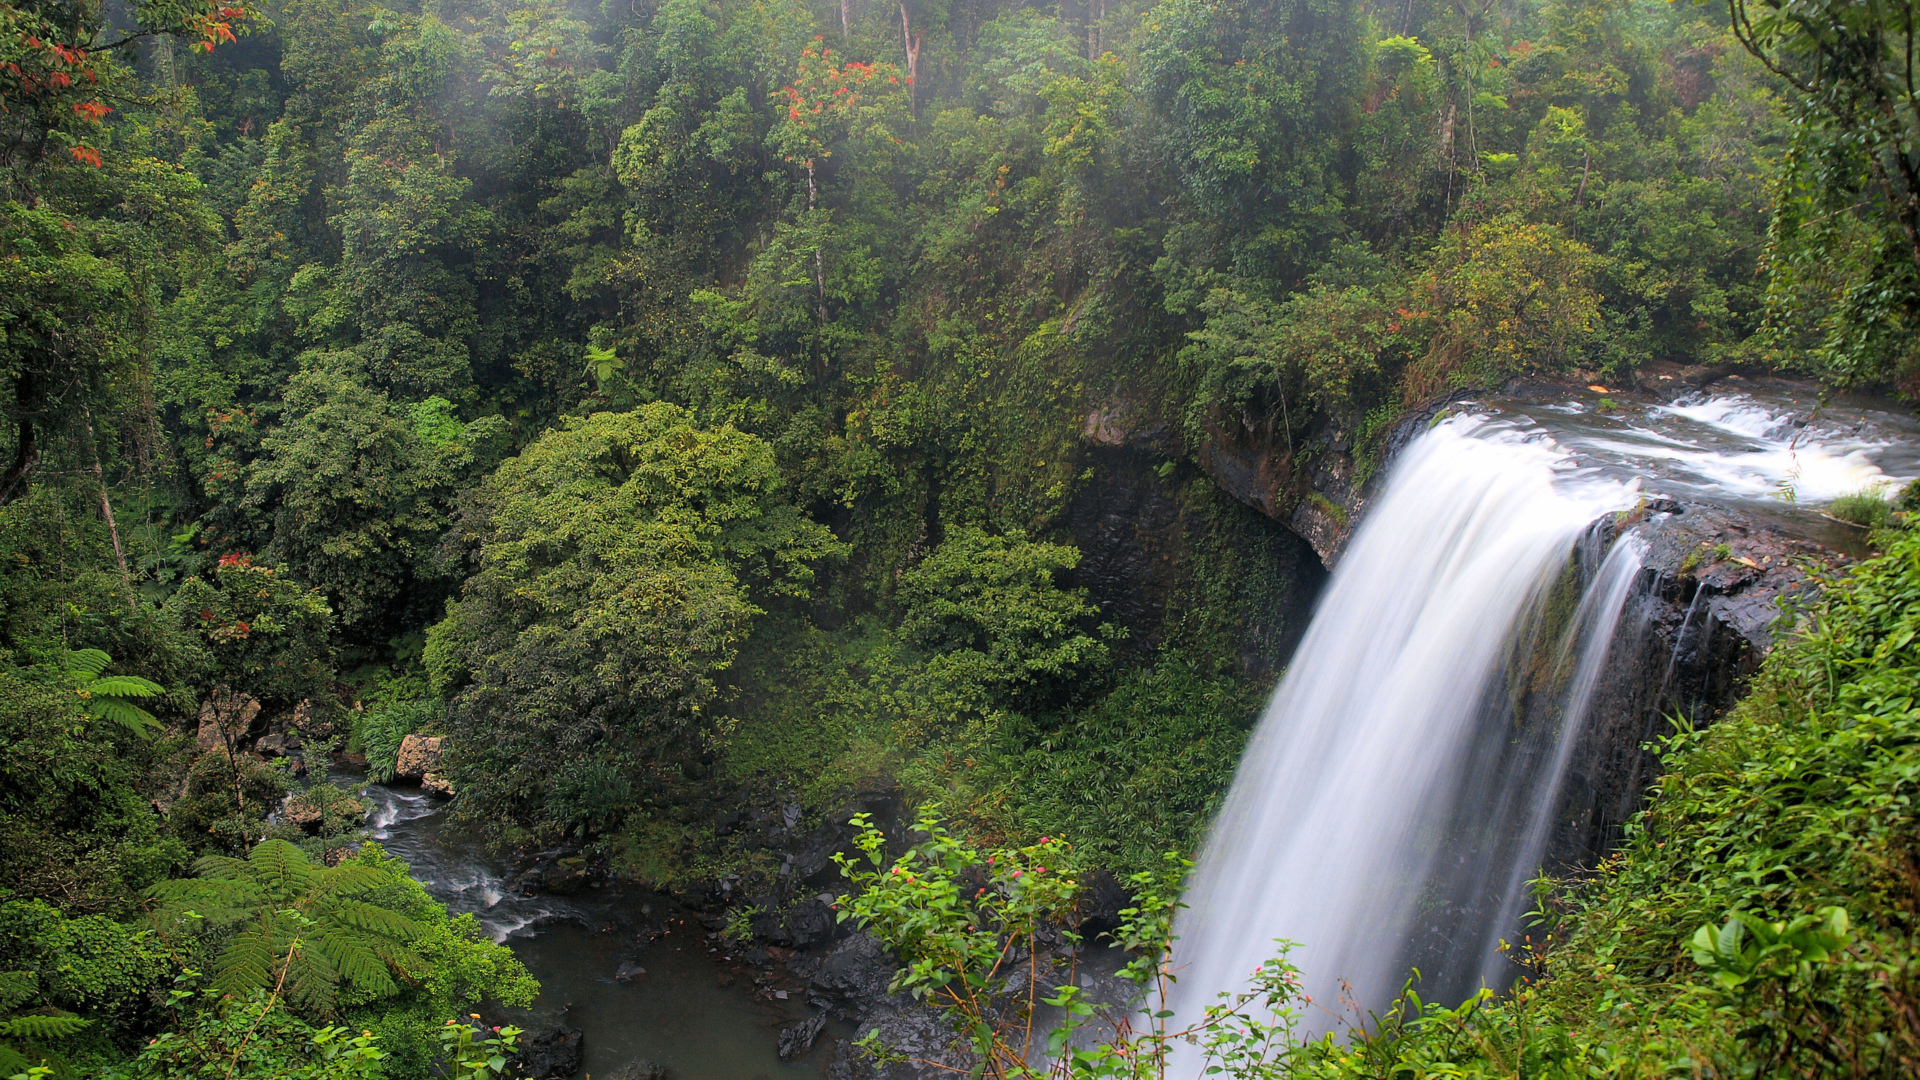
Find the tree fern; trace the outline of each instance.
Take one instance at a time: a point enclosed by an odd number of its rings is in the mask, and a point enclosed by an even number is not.
[[[141,737],[148,737],[161,726],[153,715],[129,700],[153,697],[164,692],[160,685],[144,678],[127,675],[104,676],[103,672],[111,662],[109,655],[97,648],[66,652],[66,674],[68,684],[83,701],[83,708],[90,716],[105,720]]]
[[[378,891],[391,884],[390,876],[375,867],[350,862],[333,868],[311,862],[302,850],[281,839],[259,843],[245,859],[214,856],[196,862],[197,878],[164,882],[149,892],[161,904],[156,915],[163,926],[181,926],[190,920],[226,936],[213,969],[214,985],[231,993],[278,989],[288,1000],[322,1015],[333,1013],[343,984],[368,997],[387,997],[400,989],[395,976],[412,980],[425,970],[425,963],[409,947],[427,928],[378,903]]]
[[[67,1075],[71,1073],[59,1056],[47,1050],[41,1043],[68,1037],[88,1028],[90,1021],[63,1011],[47,1010],[12,1015],[0,1019],[0,1076],[13,1076],[40,1065],[52,1067],[57,1075]],[[35,997],[39,989],[38,976],[30,971],[0,972],[0,1010],[11,1009]]]

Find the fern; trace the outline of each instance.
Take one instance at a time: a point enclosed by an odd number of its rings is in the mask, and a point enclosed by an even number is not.
[[[160,685],[144,678],[127,675],[106,676],[102,674],[111,661],[109,654],[97,649],[68,650],[65,660],[67,683],[83,701],[83,709],[91,716],[114,724],[140,737],[148,737],[161,726],[159,721],[149,712],[127,699],[151,698],[164,692]]]
[[[12,1076],[27,1072],[35,1066],[48,1066],[58,1075],[70,1075],[71,1071],[60,1057],[45,1048],[42,1043],[75,1035],[89,1027],[91,1021],[57,1009],[17,1014],[0,1019],[0,1076]],[[0,1007],[12,1008],[38,995],[38,977],[32,972],[12,971],[0,974]]]
[[[66,1037],[75,1034],[89,1026],[90,1021],[70,1014],[24,1014],[0,1021],[0,1037],[40,1040]]]
[[[10,1009],[32,998],[38,991],[38,976],[32,971],[0,971],[0,1010]]]
[[[179,923],[193,916],[210,929],[232,928],[214,965],[214,986],[231,993],[279,989],[290,1001],[324,1015],[334,1011],[342,983],[368,996],[385,997],[400,990],[394,975],[414,980],[427,966],[408,946],[426,930],[420,924],[367,898],[392,882],[388,875],[373,867],[352,862],[333,868],[311,862],[299,848],[283,840],[267,840],[256,846],[245,860],[214,855],[196,862],[197,878],[166,882],[148,891],[160,904],[156,917],[163,923]]]

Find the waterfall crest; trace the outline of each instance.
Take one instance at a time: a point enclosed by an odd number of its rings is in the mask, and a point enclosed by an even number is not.
[[[1386,1006],[1414,965],[1428,972],[1421,994],[1431,1000],[1507,980],[1495,948],[1520,916],[1526,885],[1543,854],[1561,775],[1640,568],[1641,544],[1630,533],[1604,551],[1595,519],[1635,505],[1638,486],[1577,469],[1552,441],[1465,416],[1437,425],[1404,451],[1322,596],[1317,614],[1248,746],[1225,805],[1204,847],[1176,930],[1174,1011],[1186,1022],[1223,993],[1238,991],[1283,938],[1298,943],[1291,955],[1315,1004],[1307,1021],[1315,1033],[1336,1027],[1343,997],[1363,1010]]]

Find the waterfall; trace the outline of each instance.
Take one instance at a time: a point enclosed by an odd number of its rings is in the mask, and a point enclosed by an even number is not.
[[[1629,614],[1643,546],[1631,531],[1604,551],[1597,518],[1635,505],[1638,487],[1576,468],[1551,439],[1463,416],[1435,426],[1404,451],[1332,578],[1296,654],[1257,728],[1200,857],[1176,930],[1174,1011],[1184,1024],[1224,992],[1239,991],[1284,938],[1314,1002],[1306,1022],[1314,1034],[1389,1004],[1413,966],[1423,969],[1422,996],[1432,1001],[1510,979],[1495,948],[1518,924],[1529,880],[1546,851],[1562,774],[1620,621]]]

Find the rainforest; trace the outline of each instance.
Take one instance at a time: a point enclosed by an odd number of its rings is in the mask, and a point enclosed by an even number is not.
[[[1894,1078],[1920,1063],[1920,106],[1912,0],[138,0],[0,0],[0,1077],[165,1080],[1171,1078]]]

